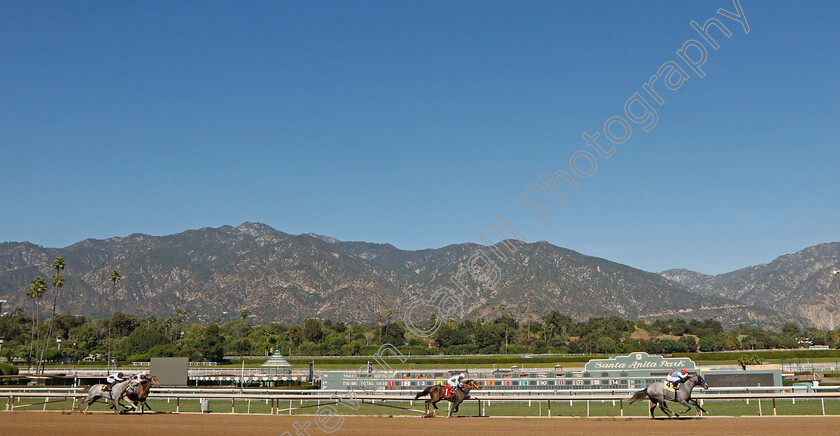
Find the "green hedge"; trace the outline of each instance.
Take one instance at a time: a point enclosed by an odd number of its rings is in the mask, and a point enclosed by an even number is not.
[[[450,364],[454,366],[466,364],[518,364],[539,363],[544,364],[548,363],[583,362],[593,359],[606,357],[597,355],[587,356],[535,356],[531,358],[524,358],[519,355],[502,355],[498,356],[490,356],[438,357],[433,356],[423,357],[407,357],[404,363],[409,364],[421,364],[440,363]],[[370,357],[356,356],[355,357],[315,358],[310,359],[293,357],[285,358],[289,363],[296,366],[308,364],[311,360],[322,363],[356,365],[363,365],[370,361],[374,364],[377,362]],[[384,361],[390,364],[400,363],[400,359],[390,353],[386,353],[383,357]]]
[[[0,363],[0,375],[18,375],[18,368],[15,366],[10,364],[4,363]]]
[[[687,357],[697,361],[712,361],[735,360],[743,353],[755,354],[764,359],[785,359],[808,358],[840,358],[840,350],[804,350],[755,351],[745,350],[730,352],[714,352],[692,353],[674,353],[672,357]]]

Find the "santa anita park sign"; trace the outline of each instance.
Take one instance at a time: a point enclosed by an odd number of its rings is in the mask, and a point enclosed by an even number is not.
[[[608,359],[600,359],[590,360],[585,366],[586,371],[613,371],[617,370],[622,371],[634,370],[649,371],[669,371],[684,369],[691,371],[696,369],[694,362],[688,358],[666,358],[656,355],[651,356],[643,352],[635,352],[625,356],[618,356]]]

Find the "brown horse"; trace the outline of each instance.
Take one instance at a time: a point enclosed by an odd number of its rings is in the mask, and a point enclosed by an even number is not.
[[[133,386],[133,389],[128,389],[126,392],[126,398],[132,405],[132,410],[136,410],[138,405],[140,406],[141,415],[147,407],[150,410],[152,410],[146,403],[146,398],[148,397],[151,387],[159,387],[160,385],[156,376],[143,375],[140,379],[139,383]]]
[[[429,395],[429,399],[425,400],[425,406],[426,412],[424,417],[436,416],[439,410],[435,404],[444,398],[445,388],[441,385],[433,385],[428,387],[421,392],[415,395],[415,400],[423,396]],[[460,403],[466,399],[471,389],[481,389],[475,380],[465,380],[462,387],[457,387],[451,391],[451,396],[447,399],[452,403],[452,407],[449,412],[448,417],[452,417],[452,413],[457,413]],[[430,403],[434,409],[434,414],[430,413],[429,407]]]

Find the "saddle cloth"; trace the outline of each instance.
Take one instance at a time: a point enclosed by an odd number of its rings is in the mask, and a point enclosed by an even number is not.
[[[664,383],[664,388],[669,391],[674,392],[676,392],[672,382],[666,380]]]

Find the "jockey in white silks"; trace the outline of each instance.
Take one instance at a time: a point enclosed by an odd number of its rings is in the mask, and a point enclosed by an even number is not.
[[[108,391],[112,388],[114,384],[124,381],[124,375],[121,371],[117,373],[109,375],[106,380],[107,384],[105,390]]]
[[[462,385],[462,381],[465,377],[464,373],[456,374],[452,376],[447,380],[445,388],[445,393],[444,397],[448,399],[451,395],[452,390]]]
[[[676,392],[677,388],[678,390],[678,385],[683,382],[689,377],[687,370],[683,369],[681,370],[673,371],[666,376],[666,380],[672,383],[673,386]]]

